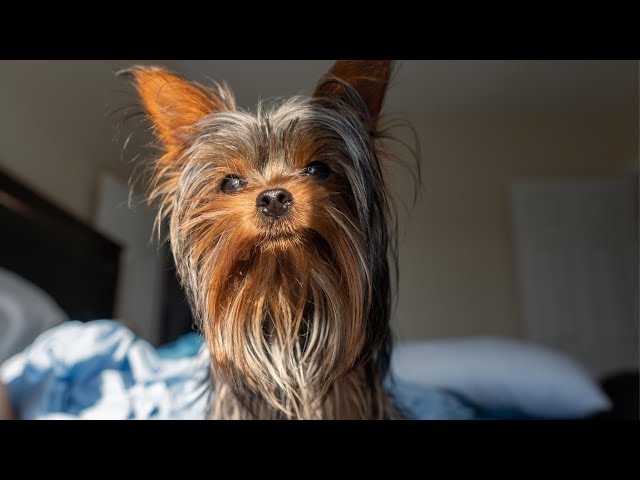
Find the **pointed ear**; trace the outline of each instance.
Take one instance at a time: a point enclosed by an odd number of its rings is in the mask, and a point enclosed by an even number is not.
[[[370,127],[374,128],[383,105],[385,94],[390,78],[394,62],[387,60],[356,60],[346,61],[342,60],[336,62],[328,73],[324,75],[317,86],[313,96],[320,101],[327,99],[338,99],[349,104],[363,115],[365,121]]]
[[[130,77],[140,97],[143,107],[155,127],[157,137],[163,142],[168,149],[180,148],[194,136],[194,124],[211,113],[234,108],[232,97],[228,94],[218,95],[211,90],[197,83],[188,81],[173,73],[161,67],[151,66],[136,66],[119,73]]]

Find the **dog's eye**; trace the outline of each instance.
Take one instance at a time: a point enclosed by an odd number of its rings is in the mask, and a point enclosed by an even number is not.
[[[225,176],[221,183],[220,188],[223,193],[230,193],[234,192],[238,190],[242,187],[244,183],[238,175],[230,174]]]
[[[325,179],[329,177],[331,173],[330,167],[324,163],[319,161],[313,161],[304,169],[303,174],[307,175],[312,176],[319,179]]]

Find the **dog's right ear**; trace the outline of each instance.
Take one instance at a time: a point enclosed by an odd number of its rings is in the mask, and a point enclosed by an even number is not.
[[[315,90],[313,96],[319,103],[329,99],[327,106],[331,107],[332,103],[337,100],[352,107],[362,118],[370,129],[374,130],[380,114],[394,65],[391,60],[339,60],[332,67],[321,79]]]
[[[197,133],[195,125],[201,119],[213,113],[222,111],[235,109],[235,102],[230,92],[222,88],[217,93],[197,83],[188,81],[162,67],[152,66],[135,66],[117,73],[131,79],[138,92],[143,106],[154,126],[157,137],[169,150],[177,149],[187,144]]]

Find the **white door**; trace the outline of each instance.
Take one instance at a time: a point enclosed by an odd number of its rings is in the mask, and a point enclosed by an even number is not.
[[[525,180],[514,182],[511,187],[512,219],[516,267],[522,316],[528,338],[562,350],[580,361],[596,377],[624,369],[638,369],[639,357],[638,306],[639,302],[638,239],[638,190],[637,175],[623,178],[572,180],[561,181]]]

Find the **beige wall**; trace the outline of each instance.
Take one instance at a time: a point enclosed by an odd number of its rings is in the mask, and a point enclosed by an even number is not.
[[[488,114],[447,118],[416,117],[412,119],[420,134],[423,153],[424,190],[408,221],[403,217],[402,229],[406,234],[401,245],[401,275],[400,296],[395,327],[400,338],[438,337],[489,333],[516,336],[521,333],[514,284],[507,198],[507,186],[510,179],[520,176],[555,176],[612,175],[626,172],[638,162],[637,110],[623,114],[578,113],[492,116]],[[132,63],[118,60],[109,62],[0,61],[0,166],[80,218],[91,221],[95,208],[98,173],[105,171],[126,179],[131,174],[131,165],[120,159],[124,139],[113,142],[115,119],[105,116],[112,107],[134,101],[130,89],[112,75],[112,71]],[[141,140],[137,136],[124,158],[132,159]],[[172,61],[146,62],[159,63],[174,69]],[[406,182],[398,181],[400,191],[407,191]]]
[[[422,195],[409,217],[402,217],[401,229],[406,235],[400,246],[400,297],[394,324],[398,337],[404,339],[489,334],[519,337],[522,333],[518,314],[507,190],[510,180],[519,177],[571,177],[619,175],[638,168],[638,113],[630,108],[629,112],[578,114],[565,113],[447,118],[413,118],[412,122],[418,131],[422,143],[424,188]],[[395,181],[398,191],[407,192],[406,177]]]
[[[115,141],[115,127],[120,117],[107,116],[108,111],[120,105],[131,104],[135,100],[124,81],[116,79],[113,72],[132,63],[154,63],[154,62],[108,61],[0,61],[0,167],[43,194],[79,218],[90,222],[95,210],[95,195],[99,172],[109,172],[127,180],[133,167],[126,162],[135,156],[138,143],[132,141],[122,161],[121,155],[127,130]],[[171,67],[171,62],[161,61],[157,62]]]

